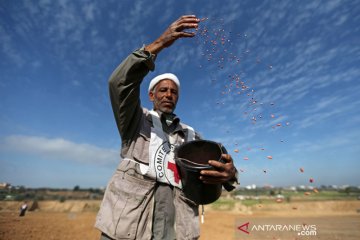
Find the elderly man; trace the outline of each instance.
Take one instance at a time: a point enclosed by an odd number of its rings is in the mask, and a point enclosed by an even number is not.
[[[153,103],[153,110],[149,111],[140,105],[140,86],[144,78],[149,72],[154,70],[156,56],[164,49],[170,46],[179,38],[194,37],[195,33],[185,31],[189,29],[197,29],[200,20],[193,15],[189,15],[181,17],[169,26],[167,30],[154,42],[135,51],[126,58],[113,73],[110,78],[110,96],[116,122],[122,141],[121,157],[122,159],[107,187],[95,225],[102,232],[101,239],[196,239],[200,236],[198,205],[186,197],[182,190],[181,181],[178,177],[174,159],[174,149],[183,143],[199,138],[193,128],[181,122],[174,112],[179,97],[180,87],[180,81],[174,74],[166,73],[158,76],[151,80],[148,91],[149,98]],[[227,186],[237,180],[235,176],[236,170],[230,155],[222,154],[223,162],[213,160],[209,162],[216,170],[202,170],[200,178],[204,183],[214,184],[225,183]],[[154,167],[160,156],[163,162],[162,167]]]

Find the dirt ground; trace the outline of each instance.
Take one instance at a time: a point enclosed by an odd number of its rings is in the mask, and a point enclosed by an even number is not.
[[[226,239],[232,239],[236,240],[245,239],[325,239],[360,240],[360,200],[351,202],[328,202],[304,203],[295,205],[285,204],[277,204],[266,206],[255,206],[250,208],[239,205],[230,211],[226,210],[213,210],[209,205],[205,210],[205,222],[201,226],[201,240]],[[96,214],[89,203],[78,202],[72,204],[68,202],[64,211],[60,211],[59,203],[54,203],[55,211],[49,208],[50,203],[45,204],[42,210],[27,213],[25,217],[18,217],[18,211],[14,207],[17,203],[12,206],[5,206],[0,202],[0,240],[25,240],[29,239],[40,240],[58,239],[63,240],[98,240],[100,233],[93,226]],[[302,232],[305,236],[298,235],[300,231],[285,229],[285,227],[296,227],[302,230],[311,227],[309,231]],[[248,225],[241,228],[249,233],[240,230],[239,227],[248,223]]]
[[[360,240],[360,215],[350,215],[315,216],[296,217],[276,216],[247,215],[243,216],[231,213],[225,213],[209,212],[206,217],[205,222],[202,226],[201,231],[201,240],[224,239],[233,239],[238,240],[246,239],[257,240],[274,239],[278,240],[283,239],[315,239],[338,240]],[[284,226],[295,225],[300,227],[308,225],[315,226],[316,232],[306,231],[302,233],[306,236],[299,236],[297,231],[291,231],[281,230],[276,231],[272,229],[268,231],[260,231],[259,228],[251,230],[254,225],[257,226],[267,226],[276,228],[277,225]],[[238,229],[241,225],[249,223],[248,234]]]

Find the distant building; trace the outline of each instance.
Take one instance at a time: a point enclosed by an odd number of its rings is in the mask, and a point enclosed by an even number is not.
[[[0,189],[7,189],[11,187],[11,184],[4,182],[5,183],[0,183]]]
[[[258,187],[254,184],[253,184],[251,185],[246,186],[246,189],[250,190],[255,189]]]
[[[295,192],[297,189],[295,186],[288,186],[290,187],[285,187],[284,190],[293,191]]]

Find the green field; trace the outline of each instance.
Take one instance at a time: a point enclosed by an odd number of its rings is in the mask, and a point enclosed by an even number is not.
[[[233,193],[229,199],[229,197],[225,198],[223,197],[210,205],[215,210],[229,210],[233,209],[236,203],[240,203],[246,206],[253,206],[259,204],[273,204],[277,199],[281,199],[279,201],[287,203],[295,203],[313,201],[326,201],[349,200],[359,200],[360,192],[356,189],[353,191],[348,191],[344,190],[340,191],[336,190],[326,190],[304,191],[293,191],[280,189],[275,191],[274,190],[270,191],[252,190],[239,190]],[[237,198],[235,197],[242,196],[242,199]]]

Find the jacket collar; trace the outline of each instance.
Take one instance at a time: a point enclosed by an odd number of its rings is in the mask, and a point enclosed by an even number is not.
[[[180,132],[185,135],[185,133],[187,130],[188,129],[184,128],[183,127],[180,123],[180,118],[175,114],[171,114],[172,121],[171,125],[175,126],[172,128],[175,129],[171,132],[173,133]],[[157,110],[155,111],[159,114],[162,124],[167,126],[166,122],[166,118],[165,114]],[[147,114],[147,120],[151,122],[152,124],[152,119],[151,114]]]

